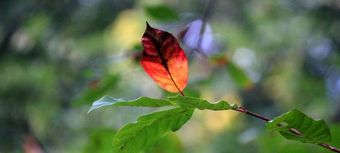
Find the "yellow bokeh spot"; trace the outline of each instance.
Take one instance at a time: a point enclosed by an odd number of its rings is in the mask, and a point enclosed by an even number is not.
[[[140,42],[141,40],[142,35],[145,29],[145,22],[143,14],[138,12],[138,10],[125,10],[120,13],[110,28],[109,31],[108,45],[110,49],[111,50],[115,52],[124,52],[129,49],[130,49],[136,44]]]
[[[219,133],[228,128],[232,126],[232,123],[237,115],[237,112],[229,111],[207,111],[205,114],[204,123],[208,130],[214,133]]]
[[[206,111],[204,115],[204,124],[207,129],[208,130],[213,133],[219,133],[233,126],[233,123],[237,117],[238,117],[239,113],[229,110],[225,110],[227,111]],[[231,93],[231,94],[226,95],[220,99],[222,99],[225,100],[231,103],[234,103],[239,104],[240,102],[238,95],[234,94]],[[205,98],[211,99],[215,96],[207,94]]]

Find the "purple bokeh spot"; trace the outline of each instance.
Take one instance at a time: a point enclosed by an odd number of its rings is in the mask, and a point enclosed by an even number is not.
[[[338,73],[334,74],[332,74],[327,78],[326,83],[327,89],[330,97],[334,99],[335,101],[339,101],[340,99],[340,74]]]
[[[318,40],[312,41],[310,45],[309,46],[309,55],[314,59],[319,61],[324,59],[328,57],[330,54],[332,50],[332,43],[329,39],[325,38],[320,39],[322,40]]]
[[[200,34],[203,22],[199,19],[192,22],[188,25],[188,29],[185,34],[183,38],[183,41],[185,45],[192,49],[197,48],[199,48],[203,53],[207,55],[211,55],[218,52],[219,48],[218,46],[219,46],[215,41],[212,31],[211,27],[207,22],[203,35],[200,37],[202,37],[201,44],[199,44]]]

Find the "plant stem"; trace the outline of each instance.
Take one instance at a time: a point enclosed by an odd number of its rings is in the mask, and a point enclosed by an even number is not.
[[[239,107],[235,109],[232,109],[239,112],[245,113],[256,118],[258,118],[266,122],[268,122],[272,119],[269,119],[269,118],[253,112],[249,111],[246,109],[242,107]]]
[[[206,29],[207,22],[212,15],[215,7],[216,5],[216,1],[218,0],[208,0],[203,11],[201,18],[202,23],[200,29],[197,43],[195,48],[193,48],[190,52],[190,54],[194,52],[196,52],[203,56],[203,57],[207,58],[208,56],[202,49],[202,43],[204,35],[204,33]]]
[[[184,91],[179,90],[180,94],[183,96],[185,96],[183,92]]]
[[[271,119],[267,117],[248,110],[243,107],[240,107],[232,109],[238,112],[244,113],[246,114],[262,120],[265,122],[267,122],[271,121]],[[323,147],[331,151],[335,152],[340,153],[340,149],[325,143],[319,143],[318,145]],[[303,134],[296,129],[292,128],[289,131],[294,134],[298,136],[300,136]]]

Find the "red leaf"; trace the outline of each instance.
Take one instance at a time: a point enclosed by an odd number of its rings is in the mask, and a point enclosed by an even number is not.
[[[178,92],[183,95],[182,91],[186,87],[188,79],[188,61],[186,56],[184,52],[179,45],[175,37],[169,33],[158,29],[153,28],[146,22],[146,30],[142,38],[142,42],[144,49],[141,64],[150,77],[161,87],[166,90],[170,92]]]
[[[24,153],[43,153],[43,151],[36,139],[31,135],[26,135],[25,137],[24,135],[23,149]]]

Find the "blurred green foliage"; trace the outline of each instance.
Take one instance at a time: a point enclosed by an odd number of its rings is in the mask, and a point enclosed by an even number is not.
[[[212,28],[212,36],[221,43],[217,56],[228,57],[238,69],[234,71],[194,52],[183,43],[181,45],[186,51],[190,59],[190,78],[188,86],[184,91],[187,95],[194,96],[212,101],[223,100],[238,103],[253,111],[272,117],[295,107],[315,118],[322,118],[330,125],[333,138],[331,144],[340,147],[339,133],[340,111],[340,51],[340,5],[338,0],[302,0],[266,1],[244,0],[234,1],[212,0],[213,5],[207,5],[210,1],[200,0],[176,1],[148,0],[144,1],[130,0],[121,1],[115,0],[40,1],[26,0],[1,0],[0,8],[0,152],[26,152],[32,142],[25,142],[25,136],[30,135],[36,139],[38,145],[46,152],[92,152],[95,146],[96,152],[107,152],[114,133],[127,122],[134,121],[137,116],[156,109],[113,108],[86,114],[91,102],[104,95],[120,98],[134,98],[145,96],[158,98],[172,95],[159,89],[139,66],[140,40],[146,20],[155,27],[171,32],[182,42],[182,36],[192,21],[205,17]],[[194,114],[192,119],[170,138],[167,137],[156,146],[156,152],[193,152],[197,153],[242,152],[295,152],[299,153],[328,152],[317,146],[284,140],[278,134],[266,133],[263,123],[252,118],[227,112],[216,112],[202,111]],[[253,83],[251,87],[244,88],[244,82],[240,74],[245,75]],[[205,11],[206,6],[211,6],[210,11]]]
[[[145,11],[149,16],[158,21],[167,22],[169,22],[179,20],[179,17],[177,13],[171,8],[165,5],[157,5],[155,6],[147,6],[145,7]]]

